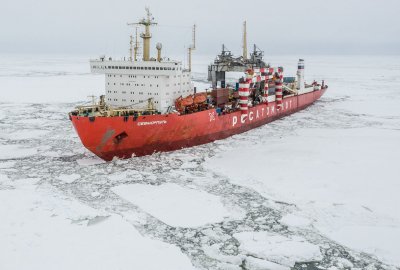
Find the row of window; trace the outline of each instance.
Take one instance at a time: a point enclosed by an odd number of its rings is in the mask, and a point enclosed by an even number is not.
[[[131,84],[129,83],[120,83],[120,86],[131,86]],[[143,84],[134,84],[134,86],[141,86],[143,87],[147,85]],[[187,82],[183,82],[182,85],[189,85],[189,83]],[[174,86],[178,86],[176,85],[180,86],[182,84],[178,83],[175,83]],[[166,87],[169,87],[169,84],[166,84]],[[149,87],[151,87],[154,85],[150,84]],[[107,81],[107,85],[110,85],[109,81],[108,83]],[[158,83],[156,86],[157,87],[159,87]],[[116,83],[113,83],[113,85],[116,85]]]
[[[118,101],[118,99],[114,99],[108,98],[108,101]],[[136,102],[141,103],[147,101],[145,100],[139,100]],[[136,101],[133,99],[132,99],[129,101],[133,103]],[[122,102],[126,102],[127,100],[125,99],[121,99]],[[160,102],[156,101],[152,101],[157,104]]]
[[[137,78],[138,75],[128,75],[129,78]],[[152,77],[157,79],[158,78],[160,77],[156,75],[157,76],[147,76],[147,78],[148,78]],[[107,77],[116,77],[116,75],[107,74]],[[146,78],[146,75],[143,75],[143,78]],[[120,75],[121,79],[123,76],[124,75]],[[169,76],[166,77],[169,78]]]
[[[108,90],[107,93],[113,93],[118,94],[118,91],[114,91]],[[153,93],[149,92],[148,95],[152,95],[154,94],[154,96],[158,96],[159,94],[160,93]],[[145,93],[143,92],[138,92],[139,95],[143,95]],[[126,91],[122,91],[121,94],[126,94]],[[134,95],[136,93],[134,92],[130,92],[130,94]],[[166,95],[169,95],[169,93],[166,93]],[[180,91],[179,92],[180,94]]]
[[[94,69],[121,69],[136,70],[182,70],[181,67],[144,67],[120,66],[98,66],[94,65],[93,68]]]

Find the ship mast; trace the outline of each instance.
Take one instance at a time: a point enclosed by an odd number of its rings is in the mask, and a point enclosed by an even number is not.
[[[137,59],[138,51],[139,47],[138,34],[138,27],[136,27],[135,32],[135,38],[134,53],[134,60],[136,63]]]
[[[133,57],[132,59],[133,49],[133,37],[134,36],[130,35],[130,41],[129,56],[129,61],[132,61]]]
[[[191,72],[192,60],[192,51],[196,49],[196,26],[194,23],[192,30],[192,44],[189,46],[188,51],[188,68],[189,72]]]
[[[243,43],[242,48],[243,46],[243,60],[247,60],[247,31],[246,27],[247,25],[246,21],[244,21],[243,26]]]
[[[146,7],[147,17],[143,19],[136,23],[128,23],[128,25],[141,25],[145,26],[145,32],[140,34],[140,36],[143,40],[143,61],[149,61],[150,59],[150,40],[152,36],[150,32],[150,26],[154,25],[158,25],[157,24],[151,14],[149,8]]]

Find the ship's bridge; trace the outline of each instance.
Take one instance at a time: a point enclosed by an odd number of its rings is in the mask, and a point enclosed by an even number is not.
[[[136,74],[137,73],[147,74],[152,71],[152,73],[162,74],[164,73],[169,75],[173,71],[182,71],[182,66],[181,62],[175,61],[164,61],[160,62],[156,61],[136,61],[136,62],[125,60],[113,60],[111,59],[107,60],[100,58],[101,59],[90,60],[91,70],[94,73],[119,73],[123,72],[130,73],[134,70]]]

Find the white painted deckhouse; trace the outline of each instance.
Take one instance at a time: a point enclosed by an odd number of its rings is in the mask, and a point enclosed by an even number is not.
[[[146,105],[149,98],[153,98],[154,105],[157,110],[161,112],[165,112],[169,106],[172,106],[177,97],[186,96],[193,93],[193,86],[191,83],[191,72],[182,68],[182,63],[174,61],[120,61],[100,59],[90,61],[92,72],[105,74],[106,103],[114,107],[122,107],[131,106],[141,108]]]

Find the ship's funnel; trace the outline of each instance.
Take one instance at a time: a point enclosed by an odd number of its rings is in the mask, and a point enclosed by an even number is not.
[[[298,65],[297,76],[297,89],[301,91],[302,90],[303,90],[305,86],[304,75],[304,59],[299,59]]]
[[[157,61],[160,62],[161,62],[161,55],[162,45],[161,43],[157,43],[156,45],[157,53],[158,51],[157,56]]]

